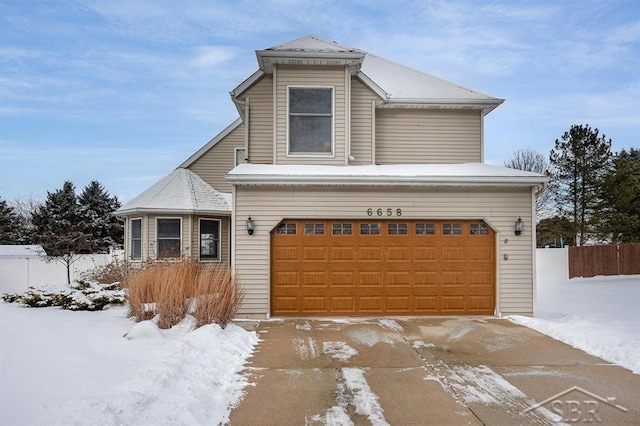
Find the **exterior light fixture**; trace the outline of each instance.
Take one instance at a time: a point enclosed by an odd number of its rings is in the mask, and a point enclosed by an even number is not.
[[[524,223],[521,218],[520,216],[517,221],[515,223],[515,235],[521,235],[524,229]]]
[[[245,223],[246,229],[249,235],[253,235],[255,227],[255,225],[253,220],[250,215]]]

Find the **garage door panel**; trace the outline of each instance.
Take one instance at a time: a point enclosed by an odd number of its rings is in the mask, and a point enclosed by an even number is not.
[[[384,312],[383,307],[384,307],[383,298],[382,296],[362,296],[357,299],[359,308],[358,311],[365,314],[380,314]]]
[[[287,233],[272,232],[271,283],[272,315],[380,315],[493,314],[495,303],[495,233],[480,221],[385,220],[311,220],[287,220]],[[448,231],[457,235],[445,235],[443,225],[448,224]],[[375,235],[362,235],[368,232],[379,232]],[[314,224],[305,226],[308,221]]]
[[[357,259],[359,263],[366,262],[383,262],[383,247],[369,246],[371,247],[357,247]]]
[[[353,296],[334,296],[330,298],[330,312],[349,314],[353,313],[356,309],[356,298]]]
[[[349,246],[340,247],[330,247],[330,260],[333,262],[355,262],[355,252],[350,244]]]
[[[306,271],[302,273],[302,286],[327,287],[329,282],[327,278],[328,275],[326,271]]]

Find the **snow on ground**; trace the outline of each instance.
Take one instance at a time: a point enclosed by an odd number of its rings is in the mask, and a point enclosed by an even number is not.
[[[240,400],[246,381],[239,373],[258,340],[257,335],[232,324],[223,329],[216,325],[209,325],[193,330],[193,322],[187,320],[169,330],[160,330],[151,322],[134,323],[125,317],[127,308],[118,307],[96,312],[74,312],[53,308],[24,308],[17,304],[0,303],[0,425],[36,424],[216,424],[227,419],[229,407]]]
[[[516,316],[507,317],[512,321],[529,327],[588,353],[629,369],[635,373],[640,375],[640,275],[565,279],[552,277],[547,274],[541,276],[538,282],[535,318]]]

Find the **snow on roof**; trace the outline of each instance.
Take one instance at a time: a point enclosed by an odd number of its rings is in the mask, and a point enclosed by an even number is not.
[[[457,101],[480,100],[501,103],[503,100],[462,87],[455,84],[374,55],[367,53],[362,66],[361,71],[386,93],[388,100],[404,100],[408,101],[431,100]]]
[[[264,50],[285,51],[305,51],[328,52],[361,52],[360,50],[340,45],[334,41],[327,41],[311,35],[302,37]]]
[[[364,165],[360,166],[282,165],[252,164],[246,163],[237,166],[227,174],[227,181],[233,184],[289,184],[364,185],[405,185],[428,186],[534,186],[544,184],[549,180],[545,175],[481,163],[443,164]]]
[[[366,83],[389,104],[397,103],[477,106],[484,109],[485,114],[501,104],[504,100],[471,90],[441,79],[355,48],[351,48],[310,35],[290,41],[280,45],[256,52],[258,56],[258,61],[263,67],[262,56],[267,55],[272,56],[280,52],[287,55],[303,55],[307,57],[314,54],[322,55],[331,54],[339,56],[345,55],[350,57],[358,53],[362,61],[359,76]],[[238,96],[265,74],[256,73],[231,92],[234,96]]]
[[[13,258],[32,258],[41,256],[46,254],[44,250],[41,245],[0,245],[0,258],[10,259]]]
[[[228,215],[231,211],[231,194],[221,193],[217,191],[195,173],[186,168],[178,168],[138,196],[133,199],[116,211],[116,215],[128,215],[139,212],[178,213],[210,213]]]

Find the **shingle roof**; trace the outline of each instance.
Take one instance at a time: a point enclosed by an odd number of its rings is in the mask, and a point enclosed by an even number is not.
[[[178,168],[171,173],[117,210],[115,214],[124,216],[136,213],[150,213],[154,212],[163,213],[194,214],[200,213],[229,215],[231,211],[231,194],[221,193],[217,191],[195,173],[186,168]]]
[[[492,96],[468,89],[425,73],[355,48],[346,47],[335,42],[326,41],[314,36],[306,36],[266,49],[257,52],[258,62],[263,65],[262,59],[264,55],[272,57],[279,52],[288,58],[298,56],[306,58],[320,57],[328,55],[332,58],[343,56],[351,58],[355,58],[354,54],[360,55],[361,64],[360,71],[357,75],[367,84],[379,94],[388,105],[401,104],[467,105],[484,109],[485,114],[501,104],[503,100]],[[231,93],[237,97],[251,85],[252,81],[245,81]],[[256,73],[249,80],[262,78],[263,73]]]

